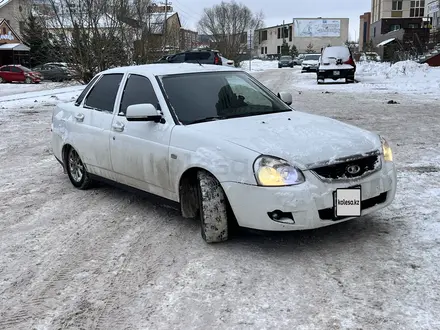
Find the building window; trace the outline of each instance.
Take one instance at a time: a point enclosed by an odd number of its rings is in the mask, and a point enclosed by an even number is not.
[[[281,30],[279,27],[277,30],[277,39],[280,39],[281,37]]]
[[[3,27],[3,34],[6,35],[7,33],[7,31],[5,27]]]
[[[293,35],[292,30],[292,25],[290,25],[289,28],[289,42],[292,42],[292,33]]]
[[[399,24],[395,24],[390,26],[390,31],[395,31],[401,29],[401,26]]]
[[[281,46],[277,46],[277,54],[280,54],[281,52]]]
[[[267,30],[265,30],[261,32],[261,40],[264,41],[268,39],[267,32]]]
[[[267,47],[265,47],[265,54],[267,54]]]
[[[264,47],[261,47],[261,54],[264,54]]]
[[[373,32],[373,37],[376,37],[376,27],[374,27]]]
[[[392,4],[392,10],[395,11],[401,11],[402,9],[402,0],[396,0],[398,1],[393,1]]]
[[[409,25],[408,23],[408,28],[413,29],[421,28],[419,27],[421,26],[417,23],[410,23]]]
[[[424,15],[425,0],[418,0],[416,1],[411,1],[410,6],[410,17],[423,17]]]

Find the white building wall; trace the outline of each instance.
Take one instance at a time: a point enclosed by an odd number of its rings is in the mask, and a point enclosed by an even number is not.
[[[292,23],[286,24],[286,27],[292,26],[292,40],[288,37],[285,39],[289,46],[295,45],[300,53],[305,53],[309,44],[313,44],[313,49],[316,53],[320,53],[321,49],[329,45],[335,46],[342,45],[349,39],[349,18],[320,18],[319,20],[323,19],[332,20],[340,20],[340,37],[295,37],[295,28]],[[278,38],[278,28],[282,27],[281,25],[273,27],[265,28],[256,31],[256,40],[258,40],[255,47],[258,52],[258,57],[264,57],[267,55],[273,55],[277,54],[278,46],[281,46],[283,42],[283,38]],[[267,40],[262,41],[260,37],[261,32],[267,30]]]

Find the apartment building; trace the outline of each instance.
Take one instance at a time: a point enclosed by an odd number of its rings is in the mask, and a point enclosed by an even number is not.
[[[372,23],[376,22],[384,18],[410,18],[425,17],[425,5],[430,0],[372,0],[372,8],[371,13]]]
[[[440,0],[426,0],[426,5],[425,12],[428,18],[430,18],[431,23],[434,30],[439,30],[440,28]]]
[[[364,50],[364,48],[368,43],[370,41],[370,37],[371,17],[371,12],[367,12],[360,16],[359,41],[359,48],[360,50]]]

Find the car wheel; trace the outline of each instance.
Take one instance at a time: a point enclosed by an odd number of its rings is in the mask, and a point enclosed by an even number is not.
[[[1,76],[0,79],[0,84],[5,82],[5,81]]]
[[[66,167],[69,178],[71,182],[75,187],[79,189],[84,190],[88,189],[91,185],[92,181],[89,175],[86,171],[85,167],[80,157],[74,148],[70,148],[67,152],[66,161]]]
[[[32,82],[33,82],[31,78],[27,77],[25,80],[25,83],[28,84],[32,84]]]
[[[204,171],[198,171],[198,193],[201,227],[201,234],[203,239],[208,243],[216,243],[226,241],[228,238],[228,204],[226,196],[218,180],[208,173]]]

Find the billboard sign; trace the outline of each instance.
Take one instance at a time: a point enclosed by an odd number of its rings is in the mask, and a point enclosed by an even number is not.
[[[341,37],[341,21],[332,19],[315,19],[311,20],[305,19],[294,19],[294,37]]]
[[[439,2],[436,0],[428,4],[428,15],[433,14],[439,11]]]

